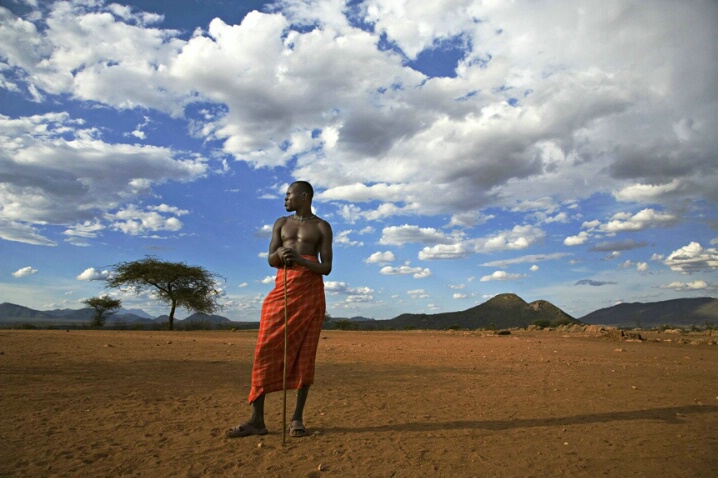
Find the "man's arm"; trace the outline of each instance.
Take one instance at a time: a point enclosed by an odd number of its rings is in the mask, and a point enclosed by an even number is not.
[[[268,260],[270,267],[281,268],[284,264],[280,251],[282,244],[281,228],[286,221],[286,217],[281,217],[275,221],[270,242]]]
[[[320,269],[316,271],[324,275],[329,275],[332,269],[333,253],[333,249],[332,245],[333,239],[333,232],[329,223],[325,221],[321,221],[319,225],[320,230],[322,233],[322,241],[319,248]]]

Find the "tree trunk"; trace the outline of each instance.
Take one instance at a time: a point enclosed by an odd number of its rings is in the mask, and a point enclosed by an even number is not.
[[[173,330],[173,326],[174,316],[176,308],[176,301],[172,301],[171,312],[170,310],[169,319],[169,330],[171,331]]]

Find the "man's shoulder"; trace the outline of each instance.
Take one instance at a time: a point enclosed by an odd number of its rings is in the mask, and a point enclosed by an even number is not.
[[[329,226],[330,228],[330,223],[326,220],[318,216],[315,216],[317,221],[321,225]]]
[[[331,226],[329,222],[321,218],[317,217],[318,221],[317,226],[317,228],[323,236],[330,236],[330,238],[333,234]]]
[[[283,227],[288,221],[288,219],[292,216],[280,216],[275,220],[274,227],[275,229]]]

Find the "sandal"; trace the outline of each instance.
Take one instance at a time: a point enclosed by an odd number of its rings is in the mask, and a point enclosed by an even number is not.
[[[230,438],[234,438],[243,437],[254,435],[266,435],[269,431],[265,428],[258,428],[248,423],[244,423],[232,428],[231,428],[226,431],[226,436]]]
[[[291,422],[289,427],[290,437],[303,437],[308,434],[306,429],[303,424],[301,420],[295,420]]]

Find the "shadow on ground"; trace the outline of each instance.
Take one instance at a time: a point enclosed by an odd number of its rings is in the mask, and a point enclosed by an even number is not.
[[[683,417],[688,415],[718,413],[718,406],[708,405],[689,405],[684,406],[628,411],[599,413],[559,417],[528,419],[458,421],[433,422],[413,422],[360,427],[322,427],[316,429],[323,433],[346,433],[413,432],[422,432],[464,429],[479,429],[496,431],[513,429],[537,427],[551,427],[623,421],[655,420],[671,424],[680,424],[684,423]]]

